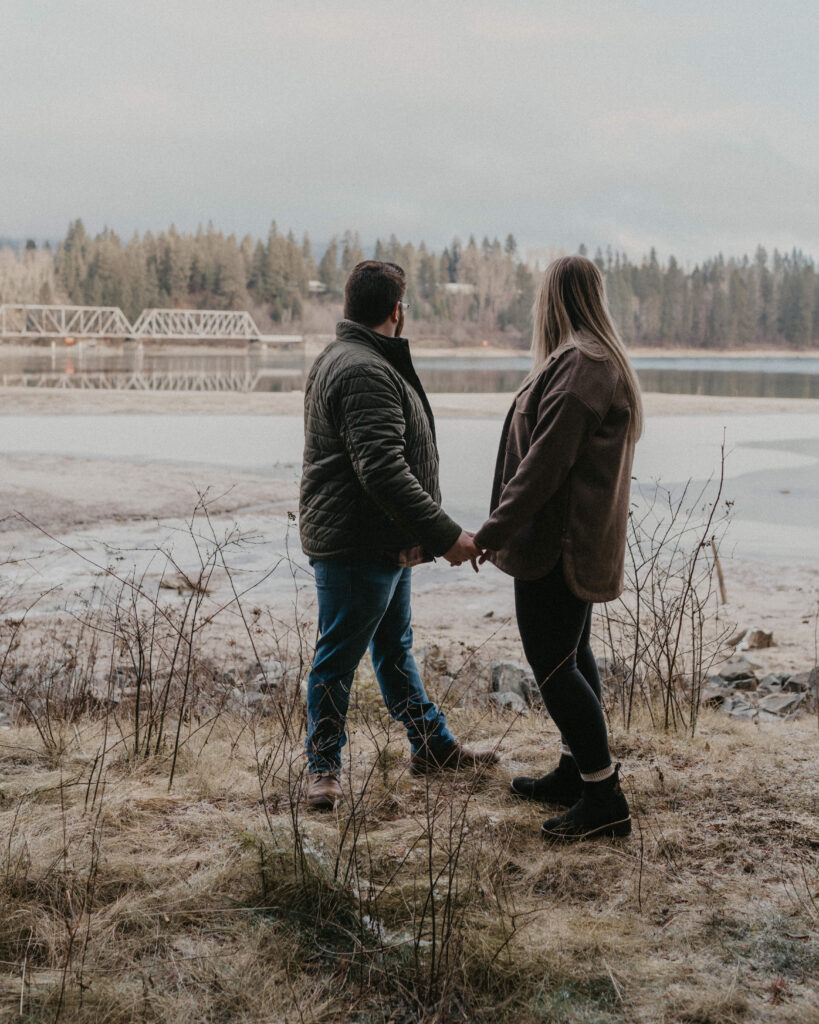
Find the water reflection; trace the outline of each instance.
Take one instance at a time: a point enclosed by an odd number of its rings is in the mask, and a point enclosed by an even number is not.
[[[676,358],[667,360],[671,366],[664,366],[662,359],[633,360],[642,388],[648,392],[721,396],[789,398],[819,398],[819,359],[715,359],[699,358],[688,360]],[[415,360],[423,385],[431,392],[515,392],[531,366],[527,358],[494,360],[466,359],[462,361],[421,357]]]
[[[171,350],[135,345],[116,347],[79,345],[69,349],[60,346],[19,348],[0,353],[0,383],[5,375],[11,383],[55,383],[41,375],[82,376],[93,386],[94,378],[124,382],[129,375],[210,375],[215,380],[209,385],[219,389],[218,375],[244,375],[251,379],[250,386],[257,391],[302,390],[307,369],[304,353],[300,349],[286,350],[255,345],[244,349],[212,351],[207,349]],[[819,358],[798,359],[785,356],[775,359],[702,357],[682,358],[670,356],[634,360],[643,389],[650,392],[751,397],[794,398],[819,398]],[[503,357],[430,357],[417,352],[414,359],[423,384],[432,393],[449,392],[472,393],[515,392],[531,365],[527,355],[513,353]]]
[[[790,398],[819,398],[819,374],[704,370],[670,370],[644,369],[637,366],[638,377],[644,392],[724,396]],[[431,392],[514,392],[525,377],[526,370],[484,370],[445,368],[433,368],[426,362],[418,371],[425,388]]]
[[[643,369],[638,367],[638,375],[642,387],[646,392],[748,397],[793,398],[819,398],[819,373],[785,373],[773,371],[731,371],[717,370]]]
[[[84,376],[92,386],[95,379],[123,383],[135,374],[152,377],[206,376],[213,379],[209,387],[219,391],[219,376],[238,375],[254,378],[252,389],[258,391],[297,390],[303,388],[305,375],[305,357],[301,349],[268,348],[260,345],[229,351],[164,349],[128,344],[118,347],[80,345],[67,349],[61,346],[20,348],[0,353],[0,384],[6,376],[10,383],[25,383],[35,387],[38,383],[52,384],[54,375]]]

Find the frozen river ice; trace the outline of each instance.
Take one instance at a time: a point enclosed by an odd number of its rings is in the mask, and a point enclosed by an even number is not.
[[[671,488],[687,480],[705,481],[719,474],[720,450],[725,436],[725,497],[734,502],[734,524],[730,536],[739,556],[776,561],[815,561],[819,556],[819,414],[660,416],[648,418],[645,435],[638,446],[634,474],[641,486],[657,479]],[[0,449],[1,453],[60,456],[81,459],[108,459],[133,463],[158,462],[199,468],[204,486],[211,466],[293,480],[298,477],[303,435],[300,416],[222,415],[199,416],[167,415],[69,416],[0,416]],[[496,419],[438,419],[444,503],[467,528],[477,528],[486,512],[501,422]]]

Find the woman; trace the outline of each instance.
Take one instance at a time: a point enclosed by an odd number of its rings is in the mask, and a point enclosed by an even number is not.
[[[631,833],[629,808],[610,757],[597,668],[589,643],[593,602],[611,601],[621,593],[634,444],[642,432],[642,404],[637,379],[607,307],[602,277],[596,265],[583,256],[560,257],[548,267],[534,308],[533,369],[519,390],[503,427],[489,517],[474,539],[500,569],[514,577],[516,613],[524,651],[540,687],[547,710],[561,731],[561,754],[557,768],[541,778],[516,777],[510,786],[521,797],[570,807],[568,811],[543,823],[544,838],[566,841]]]

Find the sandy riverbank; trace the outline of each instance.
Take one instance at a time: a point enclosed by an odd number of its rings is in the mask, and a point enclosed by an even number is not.
[[[302,415],[303,395],[300,391],[240,394],[232,392],[122,391],[84,389],[49,389],[14,387],[0,387],[0,415],[77,415],[167,414],[206,415],[211,414]],[[647,393],[643,395],[647,416],[681,415],[794,413],[819,411],[819,399],[755,398]],[[504,417],[513,396],[506,393],[441,393],[428,396],[437,416],[476,417]]]
[[[661,358],[676,359],[683,358],[706,359],[819,359],[819,349],[775,349],[771,348],[723,349],[642,345],[628,348],[629,355],[633,358]],[[437,339],[420,339],[411,339],[413,350],[426,357],[456,358],[460,357],[493,359],[527,356],[528,348],[510,348],[493,345],[448,346]],[[308,339],[308,349],[310,353],[320,351],[330,337]]]
[[[628,349],[631,358],[662,358],[677,359],[682,358],[703,359],[819,359],[819,349],[808,350],[802,349],[708,349],[689,347],[638,346]]]
[[[629,355],[634,358],[762,359],[807,359],[819,357],[819,349],[755,348],[706,349],[689,346],[680,347],[656,345],[641,345],[628,348]],[[411,337],[410,341],[414,351],[426,357],[456,358],[461,357],[494,359],[527,356],[528,346],[513,348],[490,344],[475,344],[460,346],[448,345],[445,339]],[[328,335],[306,337],[308,354],[316,354],[332,337]]]

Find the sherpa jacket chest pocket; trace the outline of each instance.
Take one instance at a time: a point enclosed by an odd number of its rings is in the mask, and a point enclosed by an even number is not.
[[[537,420],[540,400],[540,391],[534,387],[535,380],[528,383],[518,394],[515,401],[515,405],[514,416],[520,416],[530,420]]]
[[[530,435],[533,426],[538,417],[540,405],[544,390],[548,389],[547,375],[546,371],[555,361],[558,357],[568,351],[569,347],[565,346],[550,355],[538,373],[519,390],[515,400],[513,417],[520,416],[526,419]]]

